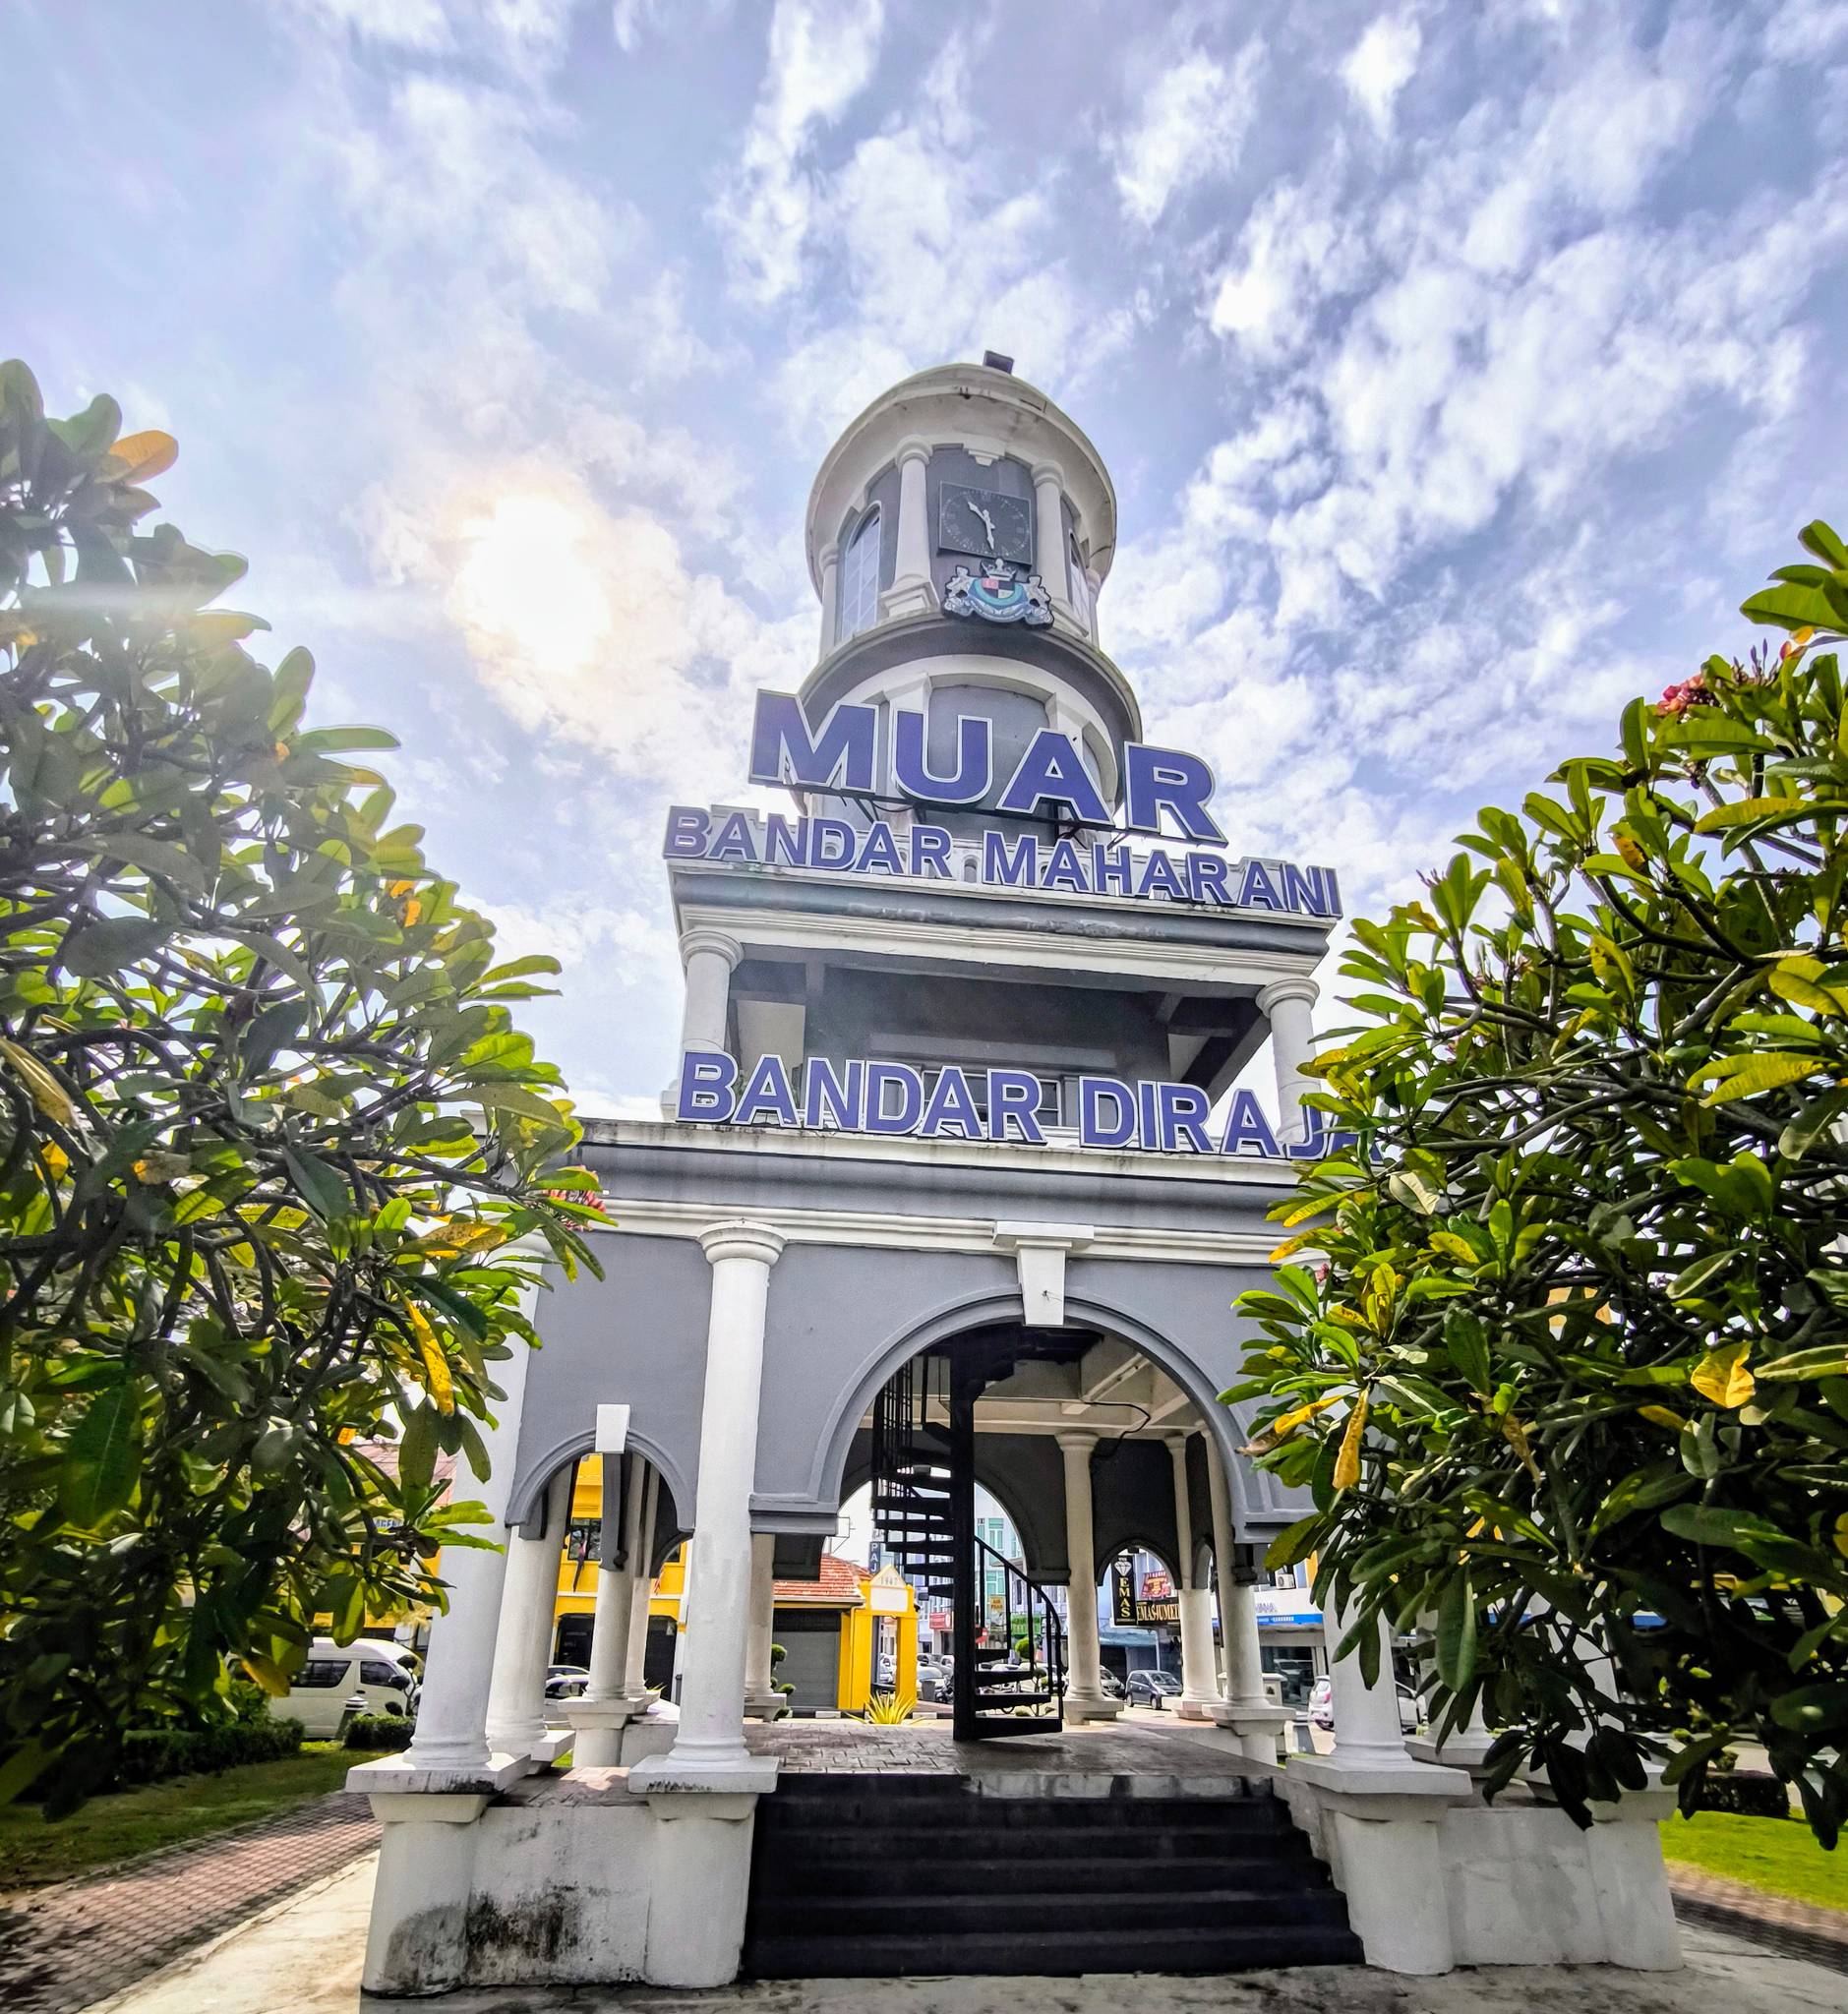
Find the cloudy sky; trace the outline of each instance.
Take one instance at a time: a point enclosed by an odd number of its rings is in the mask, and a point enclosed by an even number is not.
[[[162,502],[191,537],[251,556],[241,601],[318,656],[318,718],[385,724],[405,745],[387,765],[439,862],[522,949],[558,952],[566,994],[531,1017],[588,1111],[644,1110],[670,1072],[679,980],[657,853],[665,802],[737,794],[752,688],[800,680],[816,642],[800,517],[813,468],[841,424],[889,382],[928,364],[1004,349],[1091,433],[1116,477],[1124,541],[1101,609],[1105,643],[1140,687],[1152,737],[1209,753],[1236,846],[1338,865],[1352,907],[1403,895],[1476,805],[1530,789],[1560,757],[1605,744],[1621,703],[1746,640],[1735,610],[1817,513],[1845,520],[1843,299],[1848,251],[1848,5],[1802,0],[1173,6],[1048,0],[940,7],[861,0],[0,0],[10,161],[0,349],[29,359],[57,410],[103,389],[183,444]]]

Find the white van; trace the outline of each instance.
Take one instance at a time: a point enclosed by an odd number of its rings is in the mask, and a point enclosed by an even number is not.
[[[322,1740],[336,1738],[349,1703],[354,1701],[354,1712],[410,1716],[415,1710],[418,1684],[410,1653],[392,1641],[361,1638],[344,1647],[328,1638],[316,1638],[285,1698],[272,1702],[273,1717],[301,1721],[307,1739]]]

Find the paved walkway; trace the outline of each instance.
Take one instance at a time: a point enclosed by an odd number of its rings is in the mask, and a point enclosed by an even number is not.
[[[0,1899],[0,2009],[6,2014],[68,2014],[122,1990],[172,1960],[372,1850],[380,1831],[365,1798],[335,1793],[309,1801],[259,1824],[149,1855],[109,1871]]]
[[[1848,1912],[1777,1896],[1670,1861],[1666,1866],[1677,1917],[1683,1922],[1739,1935],[1761,1947],[1829,1967],[1840,1974],[1848,1974]],[[1848,1987],[1843,1990],[1844,2003],[1848,2005]]]
[[[870,1726],[855,1720],[793,1720],[750,1727],[746,1737],[753,1751],[779,1756],[785,1771],[968,1775],[985,1778],[1049,1775],[1156,1777],[1237,1777],[1245,1765],[1230,1737],[1209,1724],[1178,1723],[1170,1715],[1071,1725],[1058,1733],[972,1743],[954,1742],[947,1721],[912,1722],[897,1726]]]
[[[563,1992],[537,1988],[447,1995],[429,2004],[442,2014],[1842,2014],[1842,1978],[1791,1958],[1775,1957],[1711,1931],[1690,1929],[1687,1969],[1667,1974],[1631,1974],[1588,1968],[1511,1968],[1421,1981],[1350,1968],[1253,1973],[1225,1978],[1120,1977],[794,1982],[688,1992],[637,1986]],[[370,1858],[95,2014],[394,2014],[408,2003],[365,2000],[357,1987],[374,1866]]]

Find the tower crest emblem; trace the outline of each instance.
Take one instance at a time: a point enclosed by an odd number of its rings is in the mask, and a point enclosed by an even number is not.
[[[976,618],[997,623],[1022,623],[1031,627],[1049,626],[1052,621],[1051,601],[1040,575],[1000,563],[991,563],[974,573],[967,564],[959,563],[944,589],[943,608],[947,615]]]

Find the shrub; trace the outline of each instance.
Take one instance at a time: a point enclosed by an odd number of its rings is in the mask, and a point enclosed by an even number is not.
[[[1790,1816],[1790,1795],[1788,1787],[1777,1777],[1764,1771],[1709,1772],[1701,1786],[1696,1806],[1697,1809],[1771,1817]]]
[[[123,1739],[121,1758],[114,1775],[116,1787],[126,1788],[192,1774],[215,1774],[242,1764],[275,1760],[297,1752],[305,1734],[300,1721],[260,1716],[198,1729],[172,1728],[129,1731]]]
[[[353,1749],[399,1750],[408,1747],[414,1737],[415,1723],[412,1718],[390,1714],[356,1715],[347,1725],[343,1746]]]

